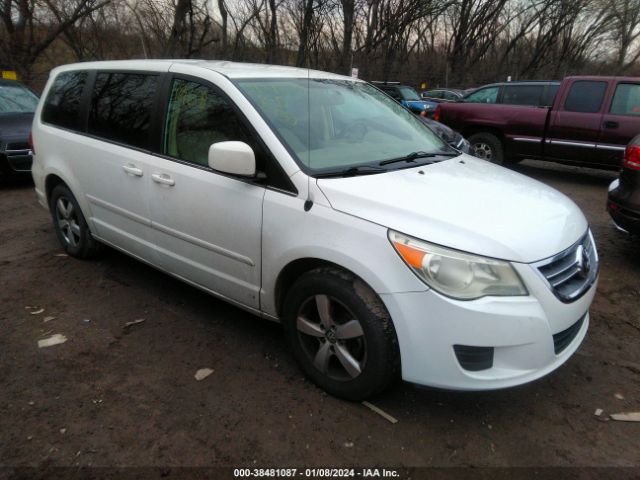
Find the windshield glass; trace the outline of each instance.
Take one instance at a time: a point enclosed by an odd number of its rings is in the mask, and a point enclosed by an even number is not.
[[[430,130],[416,117],[395,101],[375,88],[363,82],[329,79],[244,79],[236,81],[237,85],[270,125],[299,164],[306,166],[313,172],[324,172],[378,163],[385,160],[406,156],[413,152],[441,153],[445,152],[450,154],[453,150]]]
[[[402,96],[404,100],[413,101],[417,101],[421,100],[421,99],[417,93],[413,88],[409,87],[398,87],[398,89],[401,93]]]
[[[35,111],[38,101],[38,97],[29,90],[18,84],[12,85],[0,84],[0,113],[32,113]]]

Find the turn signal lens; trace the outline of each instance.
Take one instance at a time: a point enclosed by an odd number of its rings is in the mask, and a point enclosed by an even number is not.
[[[389,231],[389,239],[400,256],[411,269],[425,284],[443,294],[461,300],[470,300],[492,295],[497,296],[506,296],[527,295],[528,293],[517,274],[509,262],[474,255],[431,244],[397,232]]]

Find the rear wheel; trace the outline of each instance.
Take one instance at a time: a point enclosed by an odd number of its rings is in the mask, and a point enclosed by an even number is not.
[[[333,395],[351,400],[362,400],[382,390],[398,377],[400,361],[396,335],[390,318],[382,302],[370,288],[354,276],[335,268],[324,268],[305,273],[290,289],[285,300],[283,318],[286,334],[296,360],[308,377],[321,387]]]
[[[50,199],[51,210],[56,234],[65,252],[72,256],[80,258],[88,258],[96,254],[100,250],[100,245],[92,236],[88,226],[75,197],[65,185],[60,184],[53,188]]]
[[[490,133],[482,132],[470,136],[468,139],[471,145],[471,153],[478,158],[497,164],[502,165],[504,162],[504,151],[502,143],[499,138]]]

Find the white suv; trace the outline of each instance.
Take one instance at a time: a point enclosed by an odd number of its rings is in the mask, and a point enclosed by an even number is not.
[[[366,82],[327,73],[283,67],[207,61],[120,61],[67,65],[52,71],[33,123],[34,179],[39,202],[51,211],[58,238],[69,255],[89,258],[101,243],[110,245],[167,273],[264,318],[282,322],[295,357],[307,375],[330,393],[353,400],[371,396],[400,376],[408,382],[455,389],[495,389],[528,382],[555,370],[575,352],[589,328],[588,310],[597,286],[598,256],[584,216],[570,199],[537,181],[453,150],[403,107]]]

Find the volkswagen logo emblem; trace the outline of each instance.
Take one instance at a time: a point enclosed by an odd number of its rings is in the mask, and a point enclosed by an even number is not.
[[[588,252],[584,249],[583,245],[579,245],[576,251],[576,264],[579,269],[580,274],[584,277],[588,276],[591,269],[591,264]]]
[[[327,341],[332,344],[336,343],[337,339],[336,334],[334,329],[331,329],[327,331],[325,335]]]

